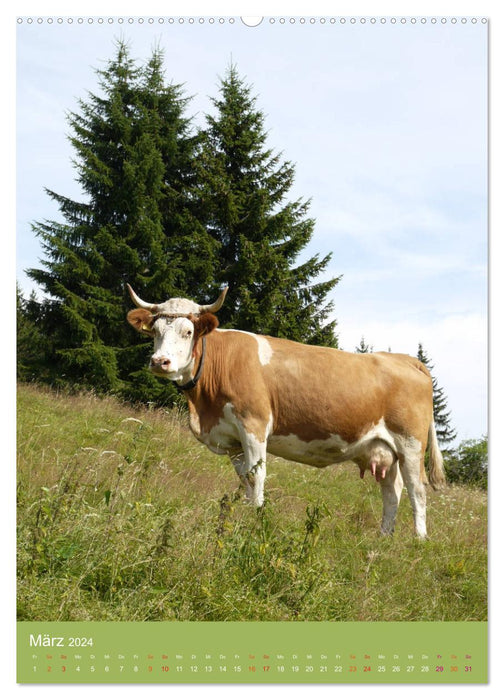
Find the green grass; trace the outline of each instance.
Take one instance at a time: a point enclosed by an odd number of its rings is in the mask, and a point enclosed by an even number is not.
[[[381,491],[370,477],[360,480],[356,466],[346,465],[322,470],[269,458],[265,505],[260,510],[244,504],[230,460],[213,454],[191,437],[184,414],[174,410],[136,410],[111,398],[100,399],[90,395],[68,396],[30,385],[18,386],[18,620],[334,620],[338,621],[409,620],[487,620],[487,496],[479,489],[459,486],[428,494],[429,541],[421,542],[414,537],[411,510],[406,494],[401,503],[394,537],[380,537]]]

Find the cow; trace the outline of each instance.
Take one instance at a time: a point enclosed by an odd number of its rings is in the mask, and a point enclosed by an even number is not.
[[[220,329],[216,314],[223,304],[227,291],[225,287],[214,304],[200,305],[188,299],[174,298],[158,304],[144,302],[128,284],[129,295],[136,307],[128,312],[127,319],[136,330],[153,338],[154,348],[149,367],[155,375],[173,381],[187,398],[190,428],[195,437],[215,453],[229,455],[249,502],[257,507],[263,504],[267,453],[319,468],[350,461],[359,466],[361,478],[368,469],[381,487],[383,506],[381,533],[393,534],[398,504],[405,484],[412,508],[416,536],[426,538],[426,474],[423,457],[429,445],[429,482],[434,489],[441,488],[445,481],[442,455],[438,446],[433,415],[432,379],[428,370],[417,358],[386,352],[354,353],[231,329]]]

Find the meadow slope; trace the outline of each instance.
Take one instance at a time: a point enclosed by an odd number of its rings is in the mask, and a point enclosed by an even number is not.
[[[18,385],[17,502],[18,558],[18,620],[314,620],[356,621],[443,620],[487,620],[487,493],[475,488],[452,486],[441,492],[428,491],[428,542],[414,539],[410,504],[404,492],[394,537],[380,537],[381,491],[368,473],[363,481],[354,465],[318,469],[269,458],[265,506],[259,510],[243,504],[230,460],[212,454],[191,436],[183,411],[135,409],[112,398],[98,398],[90,394],[69,396],[32,385]]]

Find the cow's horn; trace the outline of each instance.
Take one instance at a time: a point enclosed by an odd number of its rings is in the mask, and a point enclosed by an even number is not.
[[[156,310],[158,305],[145,302],[137,296],[131,286],[127,283],[126,285],[132,300],[134,304],[138,307],[147,309],[152,311]]]
[[[217,300],[213,304],[205,305],[200,305],[200,313],[209,312],[213,313],[218,311],[222,306],[229,287],[225,287],[221,292]]]

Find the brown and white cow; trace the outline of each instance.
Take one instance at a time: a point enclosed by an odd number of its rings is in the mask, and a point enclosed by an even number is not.
[[[128,285],[129,292],[137,308],[128,313],[127,319],[135,329],[154,337],[154,349],[149,368],[157,375],[173,381],[183,390],[189,404],[190,426],[193,434],[213,452],[229,455],[251,503],[262,506],[267,453],[317,467],[350,461],[359,465],[361,476],[369,469],[381,486],[383,503],[381,532],[392,534],[404,480],[412,506],[416,533],[420,537],[426,537],[426,501],[424,455],[429,442],[429,482],[436,489],[445,482],[442,458],[437,442],[433,418],[432,380],[426,367],[416,359],[406,355],[388,353],[357,354],[234,330],[218,329],[216,313],[223,304],[227,287],[214,304],[201,306],[187,299],[174,298],[158,305],[143,302]]]

